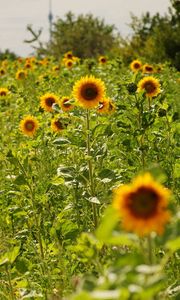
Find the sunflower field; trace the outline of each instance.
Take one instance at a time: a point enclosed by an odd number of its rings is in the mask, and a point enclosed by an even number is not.
[[[180,150],[179,117],[180,79],[179,72],[168,64],[151,64],[138,57],[127,67],[119,57],[111,59],[106,56],[88,59],[78,59],[70,50],[58,61],[50,57],[38,58],[34,57],[20,58],[13,61],[7,60],[0,61],[0,95],[1,149],[0,153],[1,175],[0,202],[1,211],[0,218],[0,300],[38,299],[55,300],[124,300],[179,299],[180,292],[179,277],[179,260],[180,250],[179,223],[180,217],[178,199],[180,189]]]

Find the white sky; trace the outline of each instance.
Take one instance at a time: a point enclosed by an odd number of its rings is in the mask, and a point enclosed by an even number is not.
[[[43,32],[41,38],[44,41],[48,40],[48,22],[49,4],[50,0],[0,0],[0,50],[4,50],[8,48],[16,53],[16,54],[24,56],[28,55],[33,51],[32,47],[28,44],[23,43],[23,40],[32,38],[31,34],[26,29],[27,24],[32,24],[35,31],[43,27]],[[170,0],[87,0],[52,0],[52,5],[53,21],[55,21],[57,17],[63,17],[68,11],[72,11],[76,15],[81,14],[91,13],[95,16],[105,20],[105,24],[114,24],[123,36],[127,36],[129,34],[130,30],[127,24],[131,21],[130,12],[137,16],[140,16],[148,10],[153,15],[158,12],[163,15],[167,12],[170,5]]]

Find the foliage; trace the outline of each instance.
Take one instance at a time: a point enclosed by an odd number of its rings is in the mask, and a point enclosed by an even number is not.
[[[65,15],[65,18],[59,18],[54,22],[52,27],[51,38],[48,44],[44,48],[40,44],[38,48],[38,53],[40,54],[44,53],[49,55],[53,55],[57,60],[61,56],[66,52],[70,50],[77,56],[81,58],[91,57],[109,52],[112,47],[118,46],[118,36],[115,32],[115,28],[114,25],[106,25],[103,20],[101,20],[97,17],[95,17],[91,14],[84,15],[80,15],[76,17],[70,12]]]
[[[0,51],[0,61],[7,59],[11,60],[15,60],[17,57],[17,55],[13,52],[8,49],[4,50],[6,51]]]
[[[140,18],[132,15],[132,21],[130,25],[132,32],[132,38],[128,41],[122,41],[122,55],[127,59],[131,60],[135,57],[141,56],[145,57],[148,61],[161,62],[168,61],[178,69],[180,68],[180,39],[179,35],[180,29],[180,6],[179,1],[173,0],[171,3],[173,8],[169,8],[169,13],[164,16],[160,16],[158,12],[155,16],[150,16],[149,12],[148,12]]]
[[[0,193],[0,204],[1,208],[0,221],[1,248],[0,255],[0,299],[5,300],[35,299],[58,300],[137,299],[178,299],[179,287],[178,283],[179,273],[179,206],[178,199],[180,186],[179,181],[179,74],[176,69],[166,64],[161,64],[161,69],[152,74],[160,83],[161,90],[157,97],[147,98],[144,92],[137,92],[137,84],[145,75],[141,70],[135,74],[117,58],[111,59],[107,56],[107,62],[103,65],[95,58],[77,60],[70,70],[63,62],[50,57],[42,59],[31,57],[25,59],[2,62],[5,71],[0,77],[0,88],[6,88],[8,93],[0,96],[1,106],[0,168],[1,172]],[[132,232],[126,232],[122,229],[120,220],[111,205],[113,190],[118,186],[128,183],[135,175],[148,170],[164,186],[172,191],[169,208],[172,214],[171,221],[166,227],[163,235],[159,236],[153,231],[149,239],[141,238]],[[102,80],[106,87],[106,95],[117,109],[101,115],[96,108],[87,110],[77,105],[72,96],[73,87],[80,78],[91,75]],[[40,98],[47,93],[54,94],[60,99],[65,96],[69,98],[74,110],[64,112],[58,103],[54,104],[50,112],[41,107]],[[27,115],[34,116],[38,121],[39,127],[31,138],[18,128],[21,121]],[[56,117],[61,120],[64,126],[59,132],[54,132],[51,127],[51,121]],[[18,70],[24,70],[28,73],[22,78],[16,76]],[[154,71],[159,67],[154,63]]]

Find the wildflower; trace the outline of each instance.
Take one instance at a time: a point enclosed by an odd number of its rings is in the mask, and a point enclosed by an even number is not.
[[[76,82],[73,88],[73,95],[79,104],[81,106],[85,108],[92,108],[96,107],[99,103],[99,102],[103,100],[105,95],[105,87],[104,82],[100,79],[98,79],[93,76],[85,76]]]
[[[134,179],[132,183],[128,185],[124,185],[119,187],[115,190],[113,204],[114,207],[117,211],[122,221],[122,225],[125,230],[134,232],[141,236],[147,235],[153,231],[159,234],[163,233],[165,224],[169,221],[170,217],[170,213],[167,209],[168,201],[170,195],[170,191],[154,180],[149,173],[145,173],[145,174]]]
[[[153,97],[157,96],[161,91],[160,88],[160,84],[158,80],[159,79],[157,79],[153,77],[149,76],[147,77],[146,77],[140,80],[138,84],[138,88],[137,91],[139,92],[144,90],[146,92],[146,96]]]
[[[35,133],[39,126],[39,123],[35,117],[29,115],[27,116],[23,119],[21,120],[20,125],[20,129],[24,135],[31,136],[31,137],[34,136]]]
[[[131,62],[130,67],[133,72],[137,72],[142,68],[142,64],[141,61],[137,60],[135,60]]]
[[[47,93],[43,95],[40,98],[40,104],[42,108],[46,111],[50,112],[54,109],[52,109],[52,105],[55,103],[58,103],[59,98],[54,94],[52,93]]]

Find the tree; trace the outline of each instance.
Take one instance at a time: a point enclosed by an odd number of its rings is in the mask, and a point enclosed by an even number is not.
[[[110,51],[112,47],[117,47],[119,42],[118,37],[118,33],[115,33],[115,25],[106,25],[103,20],[101,20],[91,14],[84,15],[80,15],[76,17],[71,12],[67,12],[64,19],[59,18],[53,24],[50,41],[42,47],[36,47],[38,54],[51,55],[58,59],[63,54],[68,51],[72,51],[74,55],[83,58],[91,57],[104,54]]]
[[[142,56],[148,61],[159,62],[168,61],[178,69],[180,69],[180,9],[180,0],[171,0],[172,7],[170,7],[168,13],[164,16],[160,16],[157,12],[157,14],[151,17],[148,12],[140,18],[132,15],[132,21],[130,25],[133,32],[132,37],[129,41],[123,41],[122,45],[122,53],[126,60],[131,61],[135,57]]]

